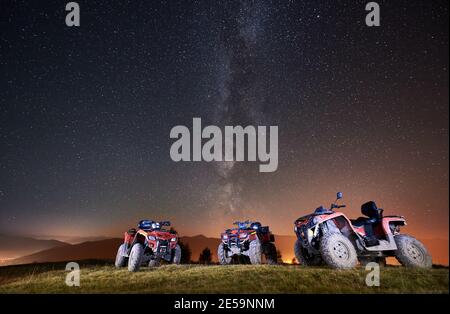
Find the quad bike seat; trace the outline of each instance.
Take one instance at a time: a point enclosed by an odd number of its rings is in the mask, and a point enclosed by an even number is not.
[[[374,236],[373,231],[374,225],[380,222],[383,216],[383,209],[378,208],[375,203],[375,202],[371,201],[366,203],[361,206],[361,213],[367,217],[360,217],[355,220],[351,220],[351,223],[356,227],[364,227],[366,235],[364,239],[367,246],[375,246],[379,244],[379,240]]]
[[[351,222],[354,226],[359,227],[366,225],[372,225],[377,223],[382,220],[383,214],[382,216],[383,209],[378,208],[375,203],[376,202],[371,201],[366,203],[361,206],[361,213],[367,217],[359,217],[355,220],[351,220]]]
[[[381,220],[382,216],[383,218],[382,212],[383,214],[383,209],[378,208],[375,202],[373,201],[369,201],[361,206],[361,213],[366,216],[372,219]]]

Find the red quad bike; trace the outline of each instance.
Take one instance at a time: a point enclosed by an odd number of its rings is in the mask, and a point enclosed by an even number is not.
[[[138,229],[133,228],[124,233],[124,242],[119,248],[116,256],[115,267],[124,267],[128,264],[128,270],[133,272],[138,271],[141,265],[145,263],[150,267],[155,267],[159,266],[162,260],[175,264],[179,264],[181,259],[181,250],[178,244],[178,236],[174,231],[163,228],[169,226],[171,222],[167,221],[156,222],[151,220],[141,220],[138,225]]]
[[[263,226],[258,222],[252,222],[248,221],[242,222],[237,221],[233,223],[237,228],[228,229],[223,233],[221,235],[221,243],[218,248],[218,257],[220,264],[224,265],[231,264],[234,258],[240,259],[242,257],[246,257],[247,261],[249,259],[251,264],[262,264],[262,255],[264,255],[268,264],[277,264],[277,252],[274,244],[275,238],[273,234],[270,231],[268,226]]]
[[[316,266],[324,264],[334,268],[354,268],[359,260],[361,265],[365,265],[370,262],[375,262],[384,265],[387,257],[394,256],[403,266],[428,268],[432,266],[431,257],[424,245],[412,236],[400,233],[400,227],[407,225],[404,216],[383,216],[383,209],[378,208],[372,200],[362,205],[361,212],[367,217],[360,217],[355,220],[348,219],[344,213],[332,211],[346,206],[343,205],[332,204],[330,210],[320,207],[312,214],[298,218],[295,222],[295,232],[298,238],[294,247],[297,260],[303,265],[310,266]],[[342,198],[342,193],[338,192],[336,202]]]

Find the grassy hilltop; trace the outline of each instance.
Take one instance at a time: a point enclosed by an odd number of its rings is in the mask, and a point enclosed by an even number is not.
[[[410,269],[399,267],[387,267],[381,269],[381,287],[369,287],[365,285],[365,279],[367,272],[362,268],[351,270],[334,270],[326,268],[311,268],[298,266],[236,265],[227,266],[169,265],[154,269],[143,267],[138,273],[131,273],[124,269],[116,269],[110,265],[102,264],[97,265],[89,264],[81,265],[81,287],[69,287],[65,285],[65,279],[68,272],[64,270],[65,263],[51,263],[0,267],[0,293],[449,293],[449,268],[434,268],[430,270]]]

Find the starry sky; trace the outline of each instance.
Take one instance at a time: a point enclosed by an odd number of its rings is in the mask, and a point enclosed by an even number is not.
[[[254,219],[270,225],[276,234],[292,234],[294,219],[333,201],[338,190],[344,193],[345,212],[352,217],[358,217],[361,203],[372,199],[389,214],[401,214],[407,217],[409,232],[421,237],[449,239],[449,147],[448,1],[378,1],[381,8],[381,26],[368,28],[365,23],[367,1],[233,0],[227,1],[145,0],[97,1],[78,0],[81,10],[81,27],[65,26],[65,1],[23,1],[1,0],[0,8],[0,233],[73,236],[117,236],[142,218],[171,220],[178,231],[185,235],[203,234],[215,237],[236,219]],[[279,166],[275,173],[260,173],[256,162],[173,162],[170,157],[170,129],[176,125],[191,126],[193,117],[201,117],[203,125],[277,125],[279,130]]]

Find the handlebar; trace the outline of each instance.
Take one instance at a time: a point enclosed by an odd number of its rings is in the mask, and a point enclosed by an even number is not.
[[[332,204],[331,207],[331,209],[337,209],[344,208],[347,206],[345,205],[340,205]]]

